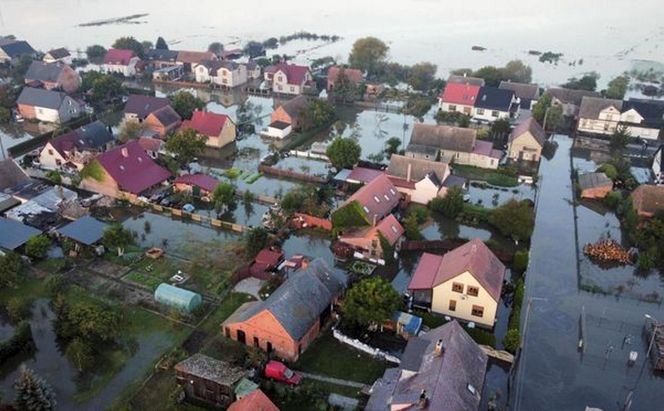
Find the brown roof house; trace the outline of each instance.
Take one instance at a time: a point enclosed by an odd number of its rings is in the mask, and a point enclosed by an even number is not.
[[[480,239],[474,239],[442,256],[425,253],[422,256],[407,288],[416,304],[430,306],[432,311],[490,328],[494,325],[501,294],[505,271],[505,267],[500,261]]]
[[[261,389],[257,389],[242,398],[231,404],[227,411],[279,411],[279,408],[265,395]]]
[[[579,107],[584,96],[593,97],[601,97],[600,93],[592,91],[567,89],[563,88],[548,88],[546,92],[552,96],[552,104],[562,106],[564,116],[569,117],[577,118],[579,113]]]
[[[542,150],[546,141],[546,134],[544,130],[534,118],[530,117],[513,129],[510,135],[508,145],[508,157],[513,161],[526,161],[539,162]]]
[[[235,401],[235,395],[234,390],[237,384],[245,377],[246,373],[244,369],[232,366],[225,362],[197,353],[175,365],[175,371],[177,383],[183,388],[187,398],[208,403],[215,406],[225,408]]]
[[[177,112],[171,107],[169,98],[142,95],[130,95],[125,104],[123,122],[132,121],[144,124],[148,130],[152,132],[150,136],[154,136],[163,137],[177,128],[182,122],[181,118]]]
[[[391,181],[406,198],[407,200],[420,204],[427,205],[433,198],[445,196],[450,186],[457,185],[463,186],[465,180],[460,180],[451,175],[451,171],[449,165],[445,163],[393,154],[386,172]]]
[[[365,410],[370,411],[412,410],[447,411],[471,411],[479,409],[488,360],[487,356],[456,320],[446,324],[431,330],[422,336],[410,338],[403,355],[399,367],[387,369],[382,377],[374,383],[370,391],[371,395]]]
[[[519,101],[520,109],[530,110],[540,97],[539,85],[535,84],[531,84],[505,81],[501,81],[499,88],[502,89],[514,91],[515,96]]]
[[[632,192],[631,196],[633,208],[639,216],[650,218],[656,216],[655,215],[664,211],[664,186],[658,185],[644,185],[639,186]]]
[[[361,70],[343,67],[344,66],[333,66],[328,69],[327,76],[327,90],[332,92],[334,88],[340,73],[343,73],[351,83],[357,86],[361,84],[364,80],[364,76]]]
[[[452,127],[448,126],[416,123],[413,128],[410,141],[405,153],[407,157],[438,161],[442,161],[449,164],[453,163],[484,168],[497,169],[503,153],[498,150],[494,150],[491,142],[476,140],[476,130],[465,128]]]
[[[579,120],[577,127],[577,131],[581,133],[608,135],[614,134],[620,122],[623,103],[622,100],[591,97],[583,96],[578,114]]]
[[[100,153],[113,146],[115,142],[112,134],[107,127],[101,121],[96,121],[54,138],[48,141],[40,153],[39,158],[40,167],[46,169],[55,170],[53,169],[71,168],[79,171]]]
[[[287,280],[265,300],[245,303],[222,324],[225,336],[244,344],[256,347],[285,360],[295,362],[316,337],[322,326],[331,315],[333,305],[344,291],[347,279],[344,274],[328,267],[322,259],[316,259],[309,264],[306,270],[300,270],[290,274]]]
[[[601,172],[597,172],[593,173],[586,173],[578,175],[578,182],[581,198],[594,199],[600,199],[606,197],[607,194],[611,192],[613,188],[613,184],[612,180],[608,178],[606,174]]]
[[[218,60],[218,56],[212,52],[192,51],[187,51],[183,50],[178,52],[176,59],[176,63],[184,66],[184,71],[187,73],[192,73],[196,66],[204,61]]]
[[[263,133],[264,136],[269,137],[282,139],[289,135],[293,131],[299,130],[302,126],[301,122],[303,115],[309,104],[307,97],[300,95],[279,106],[271,115],[271,122],[268,126],[267,130]]]
[[[149,114],[142,123],[146,125],[147,129],[155,133],[158,137],[163,138],[178,128],[182,122],[181,118],[177,112],[169,105],[168,105],[154,111]]]
[[[405,231],[397,219],[391,213],[384,218],[376,226],[367,226],[357,227],[345,230],[339,237],[339,241],[353,248],[355,256],[380,264],[384,264],[387,257],[385,247],[390,248],[394,252],[399,249],[400,242]],[[386,247],[385,241],[390,246]]]
[[[38,85],[48,90],[59,89],[71,94],[75,92],[81,87],[81,79],[77,72],[67,65],[59,62],[53,63],[47,63],[40,61],[33,61],[25,75],[25,83],[30,84],[34,86]]]

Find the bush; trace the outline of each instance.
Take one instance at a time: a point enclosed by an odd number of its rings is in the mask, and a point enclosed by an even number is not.
[[[331,219],[333,225],[335,229],[350,227],[354,227],[371,225],[367,215],[358,201],[352,201],[352,202],[343,207],[338,209],[332,214]]]
[[[413,204],[409,208],[407,212],[406,216],[409,217],[414,214],[416,220],[418,224],[422,224],[426,222],[428,218],[429,214],[427,209],[421,206]]]
[[[424,239],[420,231],[418,222],[417,215],[413,214],[409,214],[403,222],[403,226],[405,231],[405,236],[410,240],[419,240]]]
[[[529,259],[529,254],[528,250],[519,250],[514,254],[513,265],[513,271],[520,273],[524,272],[527,268]]]
[[[520,334],[519,329],[509,329],[503,339],[503,345],[506,350],[514,354],[518,348],[520,344]]]
[[[603,200],[604,204],[609,208],[613,210],[616,210],[622,202],[623,200],[621,192],[617,191],[611,191]]]
[[[15,323],[28,319],[31,313],[30,310],[32,305],[32,301],[24,297],[12,297],[7,301],[6,306],[7,313],[11,321]]]
[[[516,240],[522,240],[526,241],[530,239],[535,225],[535,214],[534,209],[530,201],[526,200],[521,201],[511,200],[510,201],[495,209],[488,218],[489,223],[499,230],[504,235],[510,237]]]
[[[50,238],[45,235],[41,234],[36,236],[31,237],[25,244],[25,251],[26,255],[32,258],[39,259],[45,257],[48,251],[51,246],[51,242]]]
[[[487,345],[491,347],[495,348],[496,344],[496,339],[494,334],[485,330],[477,328],[466,328],[467,333],[471,336],[476,343],[482,345]]]
[[[58,294],[66,289],[68,284],[63,275],[59,274],[53,274],[46,279],[46,286],[50,294],[54,296]]]
[[[456,218],[462,211],[464,207],[463,195],[461,189],[458,187],[452,187],[443,198],[437,197],[430,202],[430,207],[432,210],[440,213],[446,217],[451,218]]]
[[[4,364],[7,359],[20,352],[34,349],[34,344],[30,324],[26,322],[22,322],[17,327],[14,335],[10,338],[0,343],[0,364]]]

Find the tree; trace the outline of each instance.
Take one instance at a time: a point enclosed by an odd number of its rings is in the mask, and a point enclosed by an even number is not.
[[[345,68],[341,67],[338,72],[336,78],[334,82],[334,88],[332,92],[333,98],[338,101],[349,102],[355,101],[359,98],[360,90],[357,84],[353,83],[345,72]]]
[[[248,257],[254,257],[261,250],[267,245],[269,239],[268,232],[264,228],[260,227],[256,227],[251,230],[247,233],[246,240],[246,250]]]
[[[179,114],[182,119],[191,119],[192,115],[195,110],[201,110],[205,107],[205,103],[200,99],[189,92],[185,91],[179,91],[169,97],[172,106],[175,111]]]
[[[337,138],[327,147],[326,154],[330,160],[333,166],[339,170],[343,168],[353,167],[359,161],[361,154],[361,148],[355,139],[348,138]]]
[[[343,302],[343,307],[344,318],[355,324],[362,326],[368,326],[376,324],[380,324],[391,316],[401,305],[401,298],[392,285],[379,276],[375,276],[363,280],[352,287],[348,292]]]
[[[535,222],[535,217],[534,208],[529,200],[517,201],[513,199],[494,210],[489,217],[489,223],[498,229],[505,236],[511,237],[515,240],[528,240],[532,234]]]
[[[397,137],[391,137],[386,141],[385,146],[384,152],[388,158],[392,155],[398,153],[400,145],[401,145],[401,139]]]
[[[511,132],[511,125],[509,120],[501,118],[493,122],[490,133],[493,140],[498,141],[502,144],[505,140],[506,136]]]
[[[303,130],[310,130],[328,125],[335,119],[336,113],[334,106],[326,101],[316,99],[310,102],[309,102],[301,116],[301,126]]]
[[[155,49],[160,50],[169,50],[169,48],[166,42],[163,37],[159,36],[155,44]]]
[[[478,77],[484,79],[487,86],[498,87],[500,83],[504,78],[502,70],[494,66],[485,66],[472,73],[472,77]]]
[[[21,55],[18,60],[12,67],[11,71],[12,77],[22,83],[25,75],[33,61],[32,57],[29,55]]]
[[[512,60],[507,63],[503,69],[503,80],[508,80],[513,82],[530,83],[532,80],[532,69],[521,60]]]
[[[152,42],[150,41],[142,41],[141,43],[144,53],[149,50],[154,48],[154,46]]]
[[[118,223],[113,224],[104,231],[102,238],[102,242],[105,247],[109,249],[117,249],[118,256],[121,256],[123,253],[123,249],[133,243],[133,238],[131,232]]]
[[[165,144],[165,149],[174,155],[180,165],[184,165],[190,162],[201,153],[202,153],[206,146],[207,138],[204,136],[198,134],[196,130],[186,128],[178,131],[169,137]]]
[[[57,316],[55,324],[55,330],[58,337],[66,341],[80,338],[89,344],[94,345],[113,342],[118,338],[122,330],[120,313],[114,307],[96,300],[77,299],[71,300],[62,295],[57,295],[53,301],[53,308]]]
[[[10,287],[17,285],[22,278],[21,274],[24,268],[24,264],[20,256],[14,252],[7,252],[4,256],[0,256],[0,289]]]
[[[116,49],[124,49],[133,50],[135,55],[141,58],[145,57],[144,56],[144,48],[143,44],[131,36],[126,36],[117,39],[113,44],[112,47]]]
[[[115,76],[94,71],[86,71],[82,76],[81,90],[89,93],[90,99],[94,102],[101,102],[110,100],[118,97],[125,93],[121,80]]]
[[[119,138],[123,143],[132,140],[138,139],[142,134],[146,127],[145,123],[140,123],[136,121],[125,121],[122,125],[119,132]]]
[[[563,118],[562,105],[553,105],[548,109],[548,113],[545,114],[545,120],[543,125],[545,130],[554,130],[554,131],[558,129],[562,123]]]
[[[65,352],[65,355],[78,371],[83,371],[90,368],[94,362],[94,353],[91,346],[87,342],[80,338],[74,338],[68,345]]]
[[[552,101],[552,97],[550,93],[545,92],[538,100],[533,106],[532,113],[533,118],[539,123],[542,124],[547,110],[551,107]]]
[[[106,55],[107,51],[103,46],[99,45],[93,45],[88,47],[87,46],[86,53],[87,57],[91,60],[98,60],[102,59]]]
[[[623,125],[619,125],[611,136],[610,139],[610,148],[614,151],[618,151],[625,148],[629,143],[631,139],[631,133],[627,126]]]
[[[628,87],[630,80],[629,76],[625,75],[621,75],[613,79],[608,83],[608,87],[604,93],[605,97],[609,98],[622,100],[624,97]]]
[[[464,203],[462,190],[458,186],[454,186],[449,189],[444,197],[437,197],[430,201],[430,207],[432,210],[440,213],[447,218],[455,218],[463,211]]]
[[[43,234],[31,237],[25,244],[25,251],[28,256],[32,258],[39,259],[43,258],[47,253],[51,246],[51,242],[50,238]]]
[[[435,75],[437,71],[437,66],[429,62],[423,62],[413,65],[410,69],[410,74],[408,79],[408,83],[413,89],[425,92],[429,90],[435,79]]]
[[[222,43],[218,42],[211,42],[208,47],[208,51],[213,53],[216,55],[220,55],[224,52],[224,47]]]
[[[277,48],[279,44],[279,40],[278,39],[274,37],[271,37],[261,43],[265,49],[275,49]]]
[[[228,183],[221,183],[214,189],[213,194],[213,198],[216,212],[220,212],[230,206],[235,200],[235,188],[232,184]]]
[[[581,78],[573,77],[568,79],[568,82],[562,85],[563,88],[581,90],[591,91],[595,91],[597,85],[597,81],[600,77],[598,73],[594,72],[584,74]]]
[[[0,107],[0,124],[7,124],[11,121],[12,115],[11,110],[8,108],[4,107]]]
[[[243,51],[246,54],[251,58],[257,57],[265,55],[265,51],[263,46],[260,42],[254,41],[249,41],[245,46]]]
[[[412,240],[422,240],[423,236],[420,231],[419,226],[417,215],[413,213],[408,215],[405,219],[403,225],[405,231],[405,235],[407,239]]]
[[[385,62],[389,48],[383,41],[374,37],[366,37],[356,40],[353,46],[348,60],[351,66],[367,72],[374,75],[379,64]]]
[[[18,410],[35,411],[48,411],[55,410],[57,403],[53,392],[50,386],[45,380],[34,373],[35,372],[21,365],[20,376],[14,384],[16,395],[14,405]]]

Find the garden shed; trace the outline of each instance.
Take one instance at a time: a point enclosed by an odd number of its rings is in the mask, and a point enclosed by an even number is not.
[[[89,216],[84,216],[75,221],[68,224],[62,228],[58,229],[58,233],[62,236],[66,237],[83,245],[92,246],[98,243],[102,239],[104,232],[108,225]]]
[[[155,301],[162,304],[174,307],[189,313],[198,307],[202,302],[201,295],[185,289],[179,288],[162,282],[157,288],[154,295]]]

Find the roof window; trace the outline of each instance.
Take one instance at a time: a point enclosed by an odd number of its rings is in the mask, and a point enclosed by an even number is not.
[[[376,196],[374,194],[374,197],[373,197],[376,202],[376,203],[380,203],[380,199]]]

